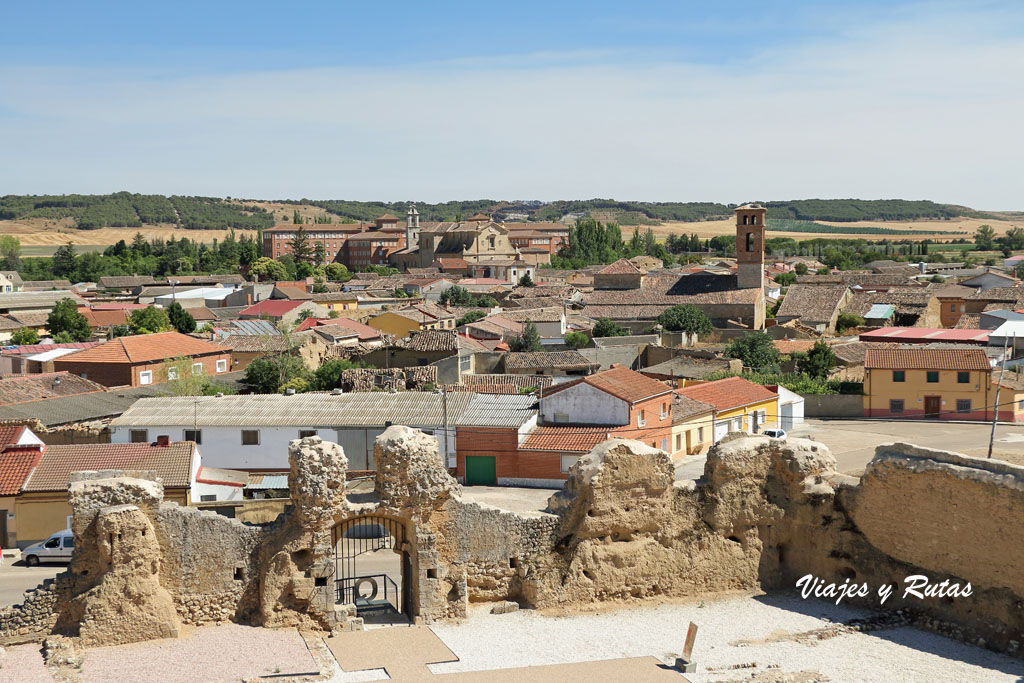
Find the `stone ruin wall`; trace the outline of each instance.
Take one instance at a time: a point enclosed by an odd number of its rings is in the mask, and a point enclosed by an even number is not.
[[[76,555],[69,572],[30,595],[24,606],[0,611],[0,636],[54,629],[98,644],[173,635],[182,625],[223,621],[327,629],[362,628],[353,606],[333,604],[333,527],[363,514],[384,515],[403,524],[412,569],[414,616],[423,623],[465,615],[469,602],[514,601],[533,607],[574,607],[601,601],[703,596],[728,590],[793,589],[797,577],[810,573],[826,580],[898,584],[885,609],[904,609],[916,624],[1017,655],[1023,629],[1024,572],[1019,571],[1023,545],[1024,468],[900,444],[882,446],[861,480],[835,473],[835,460],[824,446],[798,438],[782,444],[760,437],[728,437],[709,453],[704,477],[697,483],[675,481],[667,454],[634,441],[609,440],[574,465],[564,489],[551,497],[548,514],[519,515],[461,499],[461,486],[447,474],[432,437],[398,425],[378,437],[375,495],[345,496],[346,461],[340,447],[313,437],[292,443],[289,453],[293,507],[271,524],[258,527],[162,501],[162,489],[151,473],[77,473],[69,494],[75,513]],[[904,577],[914,574],[973,583],[975,595],[957,600],[900,600]],[[873,593],[863,605],[878,608]]]

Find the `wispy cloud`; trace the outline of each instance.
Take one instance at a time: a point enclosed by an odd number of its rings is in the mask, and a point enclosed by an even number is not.
[[[242,196],[398,199],[615,197],[660,200],[722,200],[843,196],[931,198],[989,208],[1020,208],[1018,169],[1024,142],[1019,112],[1024,108],[1024,40],[1005,31],[1006,22],[1022,18],[999,9],[942,4],[860,23],[826,41],[806,40],[760,52],[754,58],[711,64],[608,50],[421,62],[398,67],[299,69],[157,79],[142,71],[45,68],[0,68],[0,193],[133,190]]]

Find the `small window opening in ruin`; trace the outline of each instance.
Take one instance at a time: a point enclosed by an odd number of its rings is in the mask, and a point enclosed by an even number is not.
[[[146,532],[144,528],[141,533],[144,538],[146,536]]]
[[[427,569],[427,578],[430,579],[436,579],[437,577],[437,569],[435,568],[429,568],[431,569]]]
[[[514,569],[518,568],[518,559],[515,557],[510,557],[509,560],[509,568]]]
[[[588,509],[587,514],[588,517],[592,517],[594,516],[594,512],[593,509]]]
[[[243,568],[239,567],[234,569],[234,580],[239,581],[244,580],[244,572]]]
[[[88,575],[89,571],[89,570],[85,569],[87,570],[82,570],[81,574],[84,576]]]
[[[742,543],[742,542],[738,537],[734,536],[729,536],[727,540],[738,543]]]
[[[327,587],[327,577],[315,577],[314,584],[317,587]]]
[[[583,570],[583,574],[587,579],[592,581],[593,577],[592,573],[588,570]]]

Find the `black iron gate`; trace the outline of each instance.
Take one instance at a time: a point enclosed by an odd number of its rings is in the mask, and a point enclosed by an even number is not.
[[[405,528],[403,524],[390,518],[375,516],[369,516],[347,520],[333,528],[332,538],[335,554],[335,599],[338,604],[355,604],[358,613],[393,610],[399,612],[407,612],[405,596],[407,589],[407,553],[402,549],[405,541]],[[381,566],[391,557],[389,553],[397,553],[396,561],[397,572],[387,573],[387,567]],[[375,555],[380,551],[388,551],[387,556]]]

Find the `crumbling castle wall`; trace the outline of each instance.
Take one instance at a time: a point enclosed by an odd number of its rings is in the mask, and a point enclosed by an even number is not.
[[[377,470],[374,494],[346,495],[347,461],[340,446],[314,437],[294,441],[289,447],[291,508],[269,525],[253,528],[208,512],[164,502],[160,480],[146,472],[76,472],[70,490],[77,550],[69,571],[29,597],[24,606],[0,611],[0,635],[49,630],[80,636],[86,643],[110,643],[176,635],[182,624],[224,621],[325,629],[361,628],[355,605],[335,604],[336,554],[343,528],[368,515],[382,517],[400,531],[393,551],[402,554],[410,617],[425,623],[465,615],[469,602],[514,601],[533,607],[578,606],[601,601],[710,595],[721,591],[794,587],[797,578],[810,573],[826,582],[864,582],[897,588],[885,609],[901,609],[916,623],[1015,654],[1024,631],[1023,532],[1018,523],[1024,512],[1024,468],[901,444],[882,445],[861,479],[836,474],[834,458],[823,445],[795,438],[785,443],[761,437],[727,437],[709,452],[704,475],[698,482],[676,482],[669,455],[639,442],[615,439],[600,444],[573,466],[564,489],[552,496],[546,512],[516,514],[462,499],[462,487],[449,475],[433,437],[405,426],[392,426],[375,443]],[[916,600],[901,595],[905,577],[915,574],[972,585],[971,597]],[[878,608],[874,592],[861,602]]]

